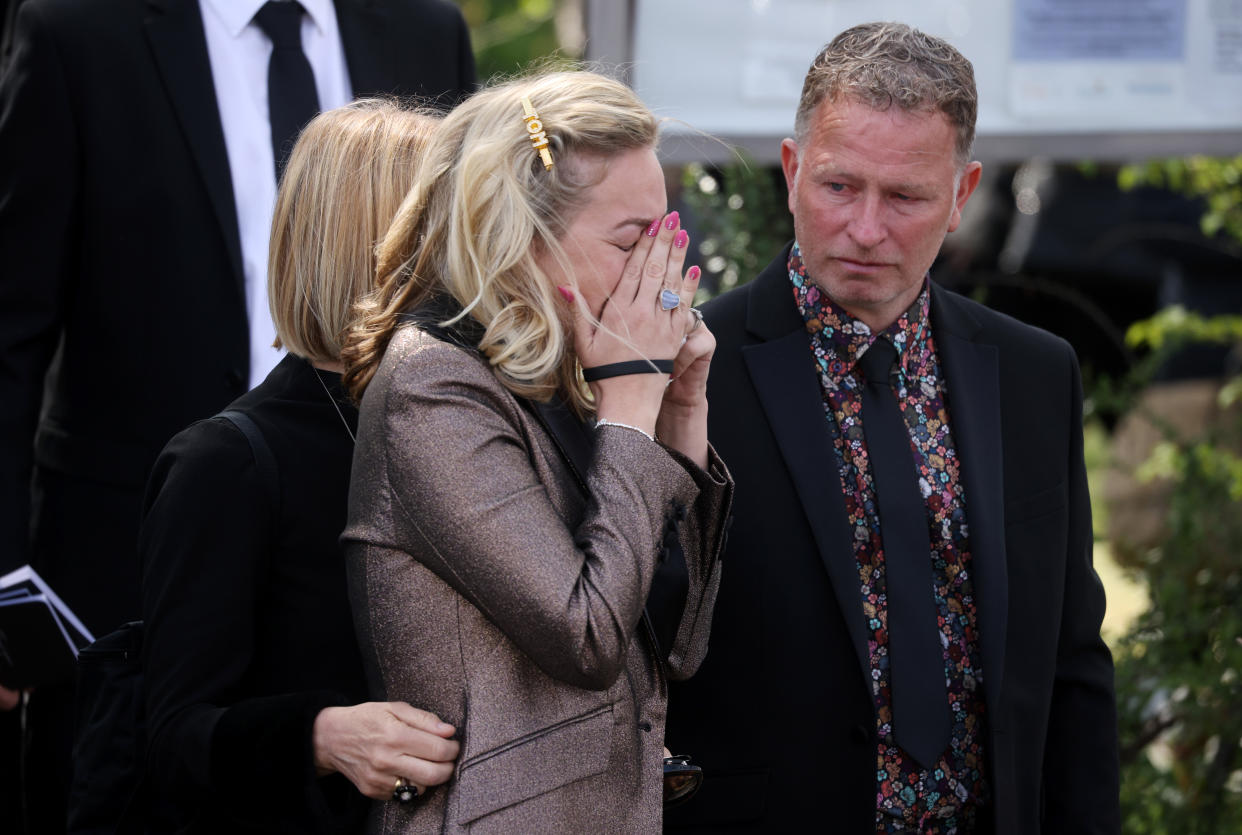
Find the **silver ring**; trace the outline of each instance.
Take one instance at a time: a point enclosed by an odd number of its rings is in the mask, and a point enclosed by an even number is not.
[[[692,333],[703,323],[704,319],[703,313],[697,308],[691,307],[687,310],[695,320],[687,332],[687,334]]]
[[[675,309],[681,305],[681,296],[676,292],[665,288],[661,290],[659,298],[660,305],[663,310],[668,311]]]

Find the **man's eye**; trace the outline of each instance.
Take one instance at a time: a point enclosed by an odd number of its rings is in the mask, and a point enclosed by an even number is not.
[[[846,188],[845,184],[837,182],[829,182],[827,185],[829,189],[835,192],[843,192]]]
[[[903,193],[894,193],[894,199],[901,201],[908,201],[912,199],[911,197]]]

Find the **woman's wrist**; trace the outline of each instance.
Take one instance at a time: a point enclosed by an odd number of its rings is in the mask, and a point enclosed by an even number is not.
[[[593,384],[596,397],[596,418],[636,427],[650,435],[655,435],[657,421],[660,411],[660,401],[658,395],[664,385],[665,378],[661,375],[644,375],[657,379],[636,381],[626,377],[608,381],[608,385]]]
[[[708,410],[708,402],[704,399],[696,404],[682,404],[665,401],[657,415],[656,426],[661,436],[679,434],[689,431],[700,433],[705,437],[706,433]]]
[[[316,716],[312,728],[312,746],[315,768],[320,777],[339,770],[333,757],[333,742],[338,732],[338,721],[347,714],[347,708],[336,706],[322,708]]]
[[[702,403],[694,406],[678,406],[666,403],[657,420],[656,429],[660,441],[669,447],[676,450],[694,462],[701,468],[706,469],[708,461],[707,402]]]

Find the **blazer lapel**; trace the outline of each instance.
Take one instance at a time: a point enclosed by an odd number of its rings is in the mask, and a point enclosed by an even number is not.
[[[144,22],[145,32],[166,90],[198,168],[225,241],[238,291],[245,292],[238,224],[229,165],[199,5],[195,0],[147,0],[151,13]]]
[[[391,92],[397,87],[394,50],[396,45],[392,37],[387,35],[388,21],[386,10],[373,0],[336,0],[335,5],[338,24],[350,76],[350,82],[355,97]]]
[[[999,393],[998,351],[995,345],[973,339],[980,325],[958,299],[933,284],[933,333],[943,365],[951,430],[961,463],[978,612],[985,696],[990,715],[997,716],[1004,669],[1008,608],[1008,587],[1004,527],[1002,426]]]
[[[815,375],[806,331],[794,303],[785,270],[788,249],[755,280],[748,316],[748,330],[764,341],[741,348],[745,363],[799,497],[851,637],[864,679],[870,677],[866,623],[862,605],[858,572],[841,490],[833,489],[839,482],[839,472],[818,380]]]
[[[571,470],[584,496],[589,498],[589,491],[586,479],[586,475],[594,454],[594,439],[585,425],[574,416],[570,409],[558,400],[550,403],[527,401],[535,417],[547,431]]]

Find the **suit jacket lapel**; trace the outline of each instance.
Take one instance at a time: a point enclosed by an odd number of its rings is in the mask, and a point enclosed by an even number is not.
[[[788,247],[756,280],[751,292],[747,329],[763,341],[742,348],[748,371],[792,479],[848,629],[864,678],[870,678],[866,622],[861,600],[860,583],[843,499],[839,488],[839,473],[818,379],[815,375],[806,330],[794,304],[786,270]]]
[[[933,333],[943,365],[950,424],[956,449],[961,460],[976,598],[978,609],[985,695],[990,715],[996,716],[1004,669],[1008,606],[1008,587],[1004,527],[1002,431],[999,392],[998,348],[993,344],[974,340],[980,325],[956,297],[933,285],[932,319]]]
[[[152,14],[144,21],[146,35],[171,103],[196,163],[225,241],[237,286],[244,294],[244,279],[237,217],[229,165],[199,5],[195,0],[148,0]]]
[[[394,91],[397,86],[394,51],[396,44],[387,33],[388,21],[386,10],[372,0],[336,0],[335,5],[338,24],[350,76],[350,81],[355,97]]]

